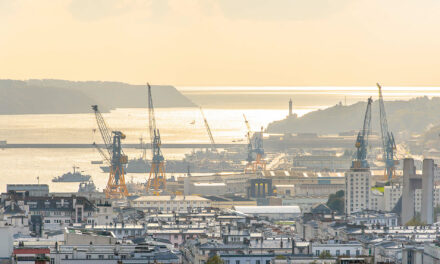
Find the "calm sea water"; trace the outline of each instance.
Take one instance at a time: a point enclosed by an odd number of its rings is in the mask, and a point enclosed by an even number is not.
[[[1,178],[0,189],[5,190],[6,183],[36,183],[39,176],[40,183],[49,183],[51,191],[76,191],[79,185],[75,183],[52,183],[51,179],[69,171],[73,165],[79,166],[84,173],[92,175],[95,184],[100,188],[104,188],[107,180],[107,174],[101,172],[99,165],[92,165],[89,161],[101,159],[97,151],[92,149],[6,149],[0,150],[0,172]],[[96,129],[96,123],[93,113],[89,114],[35,115],[0,116],[0,140],[6,140],[10,143],[83,143],[102,142],[99,133]],[[239,110],[223,109],[207,109],[203,110],[209,122],[215,140],[219,143],[231,143],[238,140],[243,140],[246,133],[246,128],[243,117],[244,113],[255,131],[274,120],[283,118],[287,114],[286,110],[243,109]],[[160,130],[163,143],[210,143],[199,108],[157,108],[156,112],[157,124]],[[123,131],[127,136],[125,143],[138,143],[141,137],[149,141],[147,109],[117,109],[109,113],[103,114],[110,128]],[[179,159],[193,149],[163,149],[164,155],[167,159]],[[124,149],[130,159],[141,156],[141,151],[137,149]],[[138,182],[144,182],[147,176],[140,174],[128,175],[128,178]],[[299,115],[313,109],[296,111]]]
[[[194,102],[203,107],[214,137],[217,143],[230,143],[244,138],[246,131],[243,114],[245,114],[253,130],[258,130],[273,121],[283,119],[288,113],[288,100],[292,98],[294,105],[294,112],[300,116],[317,109],[327,107],[340,102],[350,104],[371,96],[377,96],[377,90],[373,87],[349,88],[303,87],[200,87],[180,87],[179,89]],[[52,183],[51,179],[69,171],[73,165],[79,166],[86,174],[90,174],[98,188],[104,189],[108,174],[100,172],[99,165],[92,165],[89,161],[101,159],[99,155],[94,149],[2,149],[0,153],[0,191],[5,191],[7,183],[37,183],[37,176],[40,182],[49,184],[51,191],[76,191],[79,186],[75,183]],[[28,115],[0,116],[0,140],[6,140],[10,143],[83,143],[102,142],[100,136],[96,130],[96,122],[92,113],[86,114],[51,115]],[[190,142],[197,143],[208,143],[209,141],[199,108],[156,108],[157,123],[164,143]],[[111,129],[123,131],[127,136],[126,143],[137,143],[141,137],[149,140],[147,109],[118,109],[103,115]],[[419,96],[440,96],[440,88],[395,88],[384,89],[384,95],[387,100],[407,99]],[[163,149],[164,155],[166,159],[180,159],[192,149]],[[138,182],[144,182],[148,176],[141,174],[127,175],[128,180],[132,179]],[[140,150],[126,148],[125,152],[132,158],[140,156]]]

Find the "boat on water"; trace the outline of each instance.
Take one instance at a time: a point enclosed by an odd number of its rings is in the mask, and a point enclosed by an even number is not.
[[[83,175],[80,171],[76,170],[80,168],[79,167],[73,166],[73,172],[69,172],[57,177],[53,178],[52,181],[53,182],[82,182],[89,181],[91,177],[90,175]]]
[[[191,154],[187,154],[183,160],[166,160],[166,171],[176,173],[183,173],[187,172],[189,166],[191,171],[195,173],[220,172],[223,171],[238,171],[242,170],[242,168],[230,162],[227,162],[218,155],[220,154],[215,154],[207,152],[198,152],[194,152]],[[151,161],[148,160],[142,157],[138,158],[129,160],[124,169],[125,173],[148,173],[151,168]],[[110,170],[110,166],[101,166],[101,171],[108,173]]]

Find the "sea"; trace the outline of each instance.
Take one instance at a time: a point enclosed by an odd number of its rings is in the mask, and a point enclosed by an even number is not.
[[[176,87],[180,91],[197,105],[202,107],[216,142],[221,143],[245,142],[246,128],[244,117],[248,120],[252,130],[257,131],[266,127],[271,122],[285,118],[288,114],[288,102],[291,98],[293,105],[293,112],[300,116],[319,109],[323,109],[336,104],[351,104],[372,97],[377,100],[377,87],[370,87]],[[56,149],[33,148],[31,149],[0,149],[0,191],[5,192],[7,184],[48,184],[51,192],[73,192],[78,190],[78,183],[53,183],[51,179],[72,170],[73,165],[79,167],[82,172],[91,176],[98,189],[104,189],[109,175],[102,172],[99,166],[90,162],[102,159],[94,148]],[[0,115],[0,141],[5,140],[9,143],[102,143],[93,112],[84,114]],[[163,143],[210,143],[203,120],[200,108],[155,108],[157,124]],[[141,139],[149,142],[148,123],[148,108],[120,108],[103,114],[108,126],[114,130],[120,130],[126,134],[125,143],[138,143]],[[440,87],[383,87],[384,100],[405,100],[422,96],[440,96]],[[165,159],[182,159],[186,153],[190,153],[194,149],[170,149],[164,148],[163,152]],[[148,176],[145,172],[126,175],[126,181],[145,182]],[[130,158],[141,157],[141,149],[123,149]],[[147,159],[151,153],[147,151]]]

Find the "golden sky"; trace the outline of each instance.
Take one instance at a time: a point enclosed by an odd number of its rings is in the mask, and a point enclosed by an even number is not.
[[[419,86],[440,85],[440,0],[211,0],[0,0],[0,78],[24,79],[35,78],[51,78],[75,80],[108,80],[142,84],[146,82],[179,86],[256,85],[286,86],[319,85],[335,86],[340,85],[373,85],[378,81],[385,85],[415,85]]]

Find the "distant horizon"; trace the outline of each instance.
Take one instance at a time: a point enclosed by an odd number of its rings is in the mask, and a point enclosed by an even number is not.
[[[368,85],[339,85],[335,84],[325,85],[312,85],[314,84],[306,85],[236,85],[232,84],[228,85],[178,85],[170,83],[154,83],[146,81],[145,83],[139,83],[127,81],[95,79],[87,79],[83,80],[79,79],[51,78],[31,78],[19,79],[4,77],[0,77],[0,80],[5,80],[22,81],[24,82],[32,80],[58,80],[74,82],[98,82],[121,83],[132,85],[147,85],[148,82],[151,85],[166,86],[174,86],[176,89],[190,91],[196,89],[209,89],[214,88],[224,90],[229,90],[234,91],[234,88],[245,90],[266,90],[270,89],[275,90],[303,90],[309,88],[314,88],[314,90],[327,90],[331,91],[335,89],[342,90],[351,90],[355,89],[364,91],[377,90],[376,83]],[[432,91],[440,91],[440,85],[388,85],[381,83],[383,91],[389,90],[394,91],[404,90],[411,91],[415,90]]]

